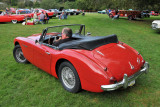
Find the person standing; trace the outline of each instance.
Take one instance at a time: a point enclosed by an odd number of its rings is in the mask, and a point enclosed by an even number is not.
[[[41,12],[40,16],[39,14],[40,21],[43,25],[44,23],[45,16],[43,12]]]
[[[49,17],[47,13],[45,13],[45,17],[44,22],[48,24],[49,18]]]
[[[39,20],[38,19],[37,12],[35,10],[33,17],[34,23],[37,24]]]
[[[9,14],[9,10],[7,6],[6,9],[6,14]]]

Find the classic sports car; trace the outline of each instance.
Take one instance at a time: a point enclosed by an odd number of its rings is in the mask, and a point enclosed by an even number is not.
[[[152,11],[151,10],[150,15],[154,16],[158,16],[159,15],[158,11]]]
[[[14,44],[15,46],[13,51],[13,55],[16,61],[20,63],[27,63],[28,61],[41,69],[61,80],[62,85],[67,91],[75,93],[82,89],[94,92],[99,92],[115,90],[122,87],[126,88],[135,84],[135,80],[142,74],[149,72],[149,65],[142,57],[138,52],[126,44],[119,41],[118,40],[116,35],[102,36],[93,37],[89,36],[85,36],[85,25],[74,24],[76,25],[66,25],[50,27],[44,29],[42,34],[35,34],[31,36],[27,37],[18,37],[14,39]],[[73,34],[71,40],[63,43],[58,46],[53,46],[53,41],[57,40],[61,36],[61,32],[63,27],[68,27],[72,29]]]
[[[25,17],[20,15],[10,15],[4,14],[6,15],[0,15],[0,22],[11,22],[15,24],[16,23],[19,21],[20,23],[20,21],[24,21],[25,19]]]
[[[106,14],[106,10],[101,10],[103,11],[98,11],[98,13],[102,14]]]

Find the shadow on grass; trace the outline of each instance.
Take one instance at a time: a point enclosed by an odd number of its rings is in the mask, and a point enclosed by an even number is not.
[[[6,24],[11,22],[0,22],[0,24]]]

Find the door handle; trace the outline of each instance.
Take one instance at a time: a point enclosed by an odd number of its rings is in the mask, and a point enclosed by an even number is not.
[[[50,55],[51,54],[47,51],[46,50],[46,54]]]

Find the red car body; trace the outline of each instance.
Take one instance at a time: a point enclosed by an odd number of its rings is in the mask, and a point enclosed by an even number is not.
[[[37,14],[38,16],[42,13],[40,12],[47,13],[49,17],[53,17],[54,13],[55,12],[50,12],[49,10],[39,9],[34,10],[38,12]],[[33,15],[34,15],[34,14],[33,13]],[[33,17],[33,16],[32,15],[32,17]]]
[[[0,22],[14,22],[12,23],[19,21],[24,21],[25,19],[25,17],[20,15],[0,15]]]
[[[158,12],[152,11],[151,10],[150,15],[154,16],[158,16],[160,14]]]
[[[114,11],[113,9],[109,15],[110,18],[113,18],[115,15],[119,15],[119,17],[126,17],[130,20],[134,19],[141,18],[141,11],[133,10],[121,10],[117,11],[117,14],[115,10]]]
[[[13,8],[10,8],[10,12],[13,14],[17,13],[15,12],[17,11]]]
[[[120,86],[120,82],[124,82],[125,77],[130,79],[132,77],[138,74],[143,69],[144,69],[145,64],[149,68],[148,64],[137,51],[126,44],[116,40],[116,35],[112,35],[107,37],[95,37],[95,39],[91,37],[84,37],[85,40],[83,44],[76,45],[82,47],[89,46],[88,44],[93,44],[89,47],[91,47],[96,44],[98,45],[92,49],[82,48],[78,48],[74,47],[73,49],[71,48],[61,48],[59,45],[59,49],[55,48],[54,49],[44,43],[44,44],[40,42],[44,35],[53,35],[57,37],[60,33],[61,32],[57,32],[47,33],[45,31],[41,34],[35,34],[31,36],[27,37],[18,37],[14,39],[14,46],[19,45],[21,48],[24,56],[29,62],[57,78],[59,78],[57,72],[57,67],[59,67],[63,61],[67,61],[71,63],[74,67],[76,70],[80,80],[81,88],[92,92],[102,92],[106,90],[109,91],[117,89],[120,87],[127,87],[130,81],[125,84],[126,85],[127,83],[127,86]],[[105,40],[105,39],[110,43],[105,44],[101,44],[103,40]],[[148,72],[148,68],[147,67],[143,73],[144,73]],[[88,41],[89,42],[86,42],[87,38],[92,39]],[[99,39],[99,38],[103,38],[103,39]],[[97,39],[98,41],[95,40]],[[115,42],[112,41],[117,41]],[[112,85],[117,85],[115,86]]]
[[[47,13],[49,17],[53,17],[54,13],[54,12],[47,11],[42,9],[38,9],[34,10],[37,11],[37,16],[38,16],[42,13],[40,12]],[[26,17],[30,17],[30,18],[34,16],[34,13],[29,13],[25,14],[20,14]]]

